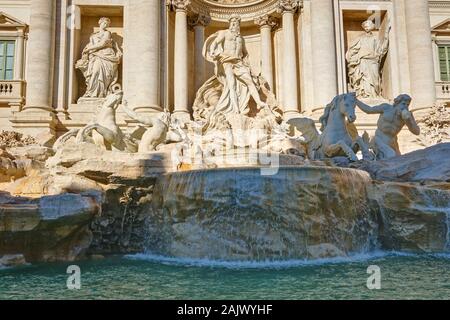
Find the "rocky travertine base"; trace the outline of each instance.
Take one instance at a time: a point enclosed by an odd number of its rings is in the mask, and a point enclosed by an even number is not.
[[[92,234],[89,225],[96,215],[100,213],[100,205],[95,198],[76,194],[63,194],[56,196],[46,196],[35,200],[13,197],[3,193],[0,198],[0,256],[22,254],[27,262],[42,261],[72,261],[83,256],[92,243]]]
[[[315,164],[285,156],[281,162],[284,166],[277,176],[260,176],[258,168],[230,168],[172,173],[177,170],[189,170],[184,167],[174,167],[170,157],[170,149],[147,154],[128,154],[105,151],[91,144],[78,145],[68,144],[54,156],[51,149],[36,146],[8,148],[0,154],[4,179],[0,186],[5,191],[0,198],[0,256],[12,257],[21,253],[28,262],[39,261],[71,260],[93,255],[136,253],[150,248],[153,252],[177,256],[208,257],[229,259],[304,258],[312,259],[347,255],[354,252],[369,251],[375,248],[413,252],[450,252],[450,223],[449,144],[444,144],[386,161],[359,163],[355,166],[365,171],[337,168],[333,162]]]
[[[393,159],[373,162],[367,162],[358,168],[367,171],[368,171],[375,180],[384,181],[415,182],[425,183],[434,182],[445,182],[450,183],[450,143],[444,143],[433,146],[429,148],[412,152]]]
[[[0,148],[5,149],[3,148],[21,147],[33,145],[37,144],[37,140],[30,136],[26,136],[18,132],[10,131],[6,131],[2,130],[0,133]]]
[[[148,247],[150,251],[169,256],[233,260],[253,260],[315,258],[326,256],[341,256],[356,252],[369,251],[375,248],[377,233],[376,215],[367,202],[367,187],[371,182],[368,174],[359,170],[324,167],[302,166],[304,167],[281,167],[276,175],[263,176],[259,168],[223,169],[170,174],[159,179],[154,192],[154,209],[149,218],[150,230]]]
[[[412,183],[384,182],[382,183],[375,183],[368,193],[372,208],[376,210],[379,218],[379,239],[382,249],[417,253],[450,252],[450,184],[443,188],[437,185],[424,186],[419,184]]]
[[[24,265],[28,264],[27,263],[24,256],[21,254],[17,254],[13,255],[6,255],[2,257],[0,257],[0,268],[3,267],[16,267]]]

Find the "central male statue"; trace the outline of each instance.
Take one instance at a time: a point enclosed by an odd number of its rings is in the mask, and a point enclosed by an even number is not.
[[[262,86],[266,85],[265,81],[260,79],[252,72],[244,39],[240,33],[240,17],[236,16],[232,16],[229,20],[229,29],[219,31],[209,37],[206,41],[203,50],[203,57],[215,65],[215,75],[211,78],[199,89],[194,106],[194,118],[197,120],[209,120],[210,117],[220,114],[224,115],[233,114],[249,115],[250,110],[249,102],[252,97],[257,107],[257,111],[269,107],[267,103],[262,100],[260,90],[264,93]]]

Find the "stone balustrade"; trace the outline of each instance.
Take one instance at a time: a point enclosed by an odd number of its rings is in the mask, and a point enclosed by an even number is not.
[[[435,84],[436,90],[436,94],[437,100],[446,100],[450,99],[450,82],[436,82],[436,86]]]
[[[25,99],[25,81],[19,80],[0,80],[0,105],[21,106]]]

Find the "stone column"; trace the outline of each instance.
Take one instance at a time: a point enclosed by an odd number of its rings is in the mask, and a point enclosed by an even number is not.
[[[128,102],[129,106],[138,112],[145,112],[147,113],[163,111],[160,100],[160,24],[161,9],[160,8],[160,0],[128,0],[127,11],[125,25],[127,39],[125,39],[127,45],[125,53],[124,70],[126,73],[125,95]]]
[[[174,67],[174,116],[181,121],[185,122],[190,120],[190,115],[188,105],[188,38],[187,11],[190,4],[190,0],[172,0],[172,8],[174,9],[176,14],[175,19],[175,24]]]
[[[195,90],[197,91],[203,85],[206,80],[206,68],[205,59],[202,53],[203,47],[205,40],[205,27],[210,23],[211,19],[209,16],[199,14],[195,14],[189,17],[189,25],[194,29],[195,37],[195,85]]]
[[[277,25],[277,21],[273,16],[265,15],[255,19],[255,23],[260,27],[261,39],[261,72],[263,76],[269,84],[271,89],[274,89],[273,61],[272,38],[272,29]]]
[[[24,108],[13,108],[10,120],[13,128],[16,131],[33,136],[41,144],[47,146],[51,146],[55,140],[56,136],[56,118],[52,100],[54,73],[55,28],[56,2],[53,0],[34,0],[29,3],[31,3],[30,14],[30,29],[27,50],[28,56],[26,66],[26,100]]]
[[[314,105],[313,110],[322,109],[337,95],[338,91],[336,47],[335,37],[334,12],[333,0],[315,0],[311,2],[311,21],[312,31],[311,29],[313,60],[313,67]]]
[[[430,22],[428,0],[409,0],[405,2],[405,9],[407,36],[409,59],[409,64],[411,88],[411,95],[413,99],[414,108],[432,107],[436,101],[435,81],[432,42],[430,30]]]
[[[283,60],[284,84],[283,82],[284,90],[284,108],[285,120],[296,116],[299,114],[298,83],[297,62],[296,45],[295,32],[294,15],[299,7],[299,0],[280,0],[278,10],[282,14],[283,36]]]
[[[51,0],[33,0],[31,3],[30,28],[28,45],[27,76],[27,94],[25,110],[41,110],[52,111],[52,98],[53,78],[54,58],[55,28],[55,1]]]

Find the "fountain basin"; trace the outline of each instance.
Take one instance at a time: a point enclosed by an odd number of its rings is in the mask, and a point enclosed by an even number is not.
[[[364,171],[331,167],[294,166],[281,168],[275,175],[262,175],[259,167],[243,168],[204,170],[166,174],[158,179],[153,193],[153,208],[149,218],[149,234],[147,247],[150,252],[168,256],[228,260],[260,260],[275,259],[279,260],[344,256],[354,252],[363,252],[372,250],[376,245],[377,231],[376,216],[367,202],[367,188],[371,183],[370,176]]]

